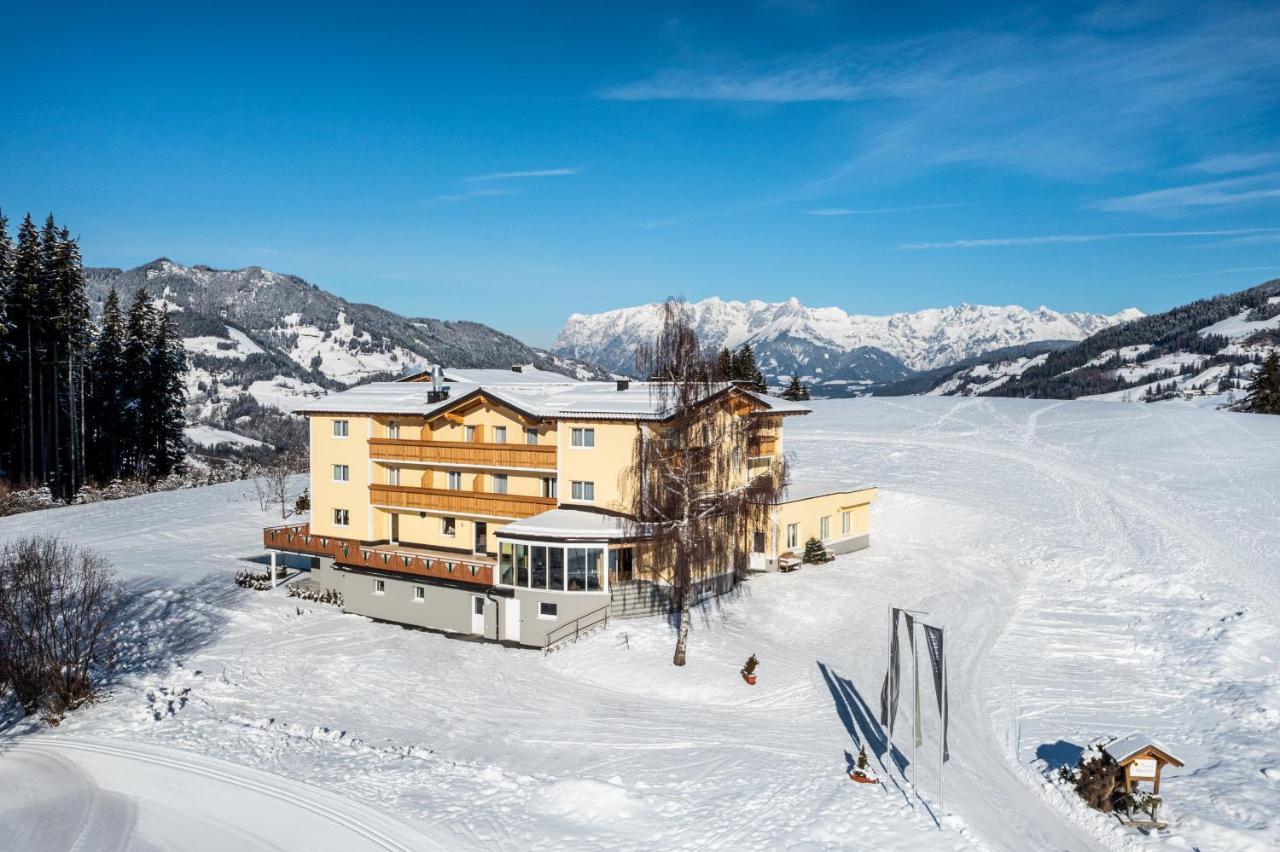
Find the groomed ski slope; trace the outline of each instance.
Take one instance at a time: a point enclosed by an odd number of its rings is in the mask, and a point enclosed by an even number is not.
[[[1271,849],[1280,844],[1280,612],[1280,420],[1162,405],[912,398],[816,402],[814,414],[788,422],[787,441],[798,478],[879,484],[871,549],[791,574],[758,576],[695,622],[688,667],[670,667],[671,631],[663,619],[628,621],[549,657],[388,626],[272,594],[237,590],[229,580],[259,549],[262,514],[244,483],[0,519],[0,538],[42,530],[97,547],[111,557],[134,591],[124,673],[108,698],[50,731],[15,725],[0,752],[0,779],[26,778],[30,806],[0,805],[0,848],[65,849],[67,844],[20,833],[39,821],[41,784],[55,800],[69,782],[109,792],[81,818],[128,828],[116,848],[180,847],[196,830],[235,832],[242,848],[272,848],[280,825],[297,825],[308,849],[355,849],[363,843],[304,807],[239,789],[223,796],[201,772],[211,760],[273,774],[280,789],[308,800],[311,785],[350,802],[358,822],[385,833],[415,827],[414,848],[581,849]],[[922,677],[925,737],[915,767],[923,800],[913,814],[905,781],[896,771],[883,787],[855,786],[844,777],[846,755],[867,741],[882,778],[889,760],[874,718],[884,666],[887,606],[921,609],[948,630],[952,753],[940,830],[935,726],[929,680]],[[1156,735],[1188,762],[1165,776],[1167,832],[1149,839],[1087,810],[1044,780],[1046,767],[1068,760],[1092,737],[1139,728]],[[751,652],[761,659],[759,686],[747,688],[736,672]],[[133,751],[164,755],[164,774],[128,762]],[[173,795],[186,754],[193,796]],[[91,755],[83,742],[126,755]]]

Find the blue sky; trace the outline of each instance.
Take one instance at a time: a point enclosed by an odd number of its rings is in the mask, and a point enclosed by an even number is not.
[[[667,296],[786,299],[876,314],[970,301],[1110,312],[1131,305],[1153,310],[1280,276],[1280,14],[1275,4],[1118,3],[1113,5],[854,4],[770,0],[739,4],[175,4],[61,7],[55,20],[30,2],[2,10],[6,85],[0,99],[0,206],[11,216],[52,211],[78,233],[90,264],[130,266],[161,256],[219,267],[257,265],[298,274],[338,294],[409,314],[482,320],[538,344],[548,344],[568,313],[624,306]]]

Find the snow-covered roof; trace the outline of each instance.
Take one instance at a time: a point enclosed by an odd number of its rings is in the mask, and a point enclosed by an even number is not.
[[[510,377],[525,375],[501,370],[447,371],[446,376],[471,375],[484,381],[454,381],[449,384],[450,397],[438,402],[429,402],[430,382],[372,382],[326,396],[295,409],[296,413],[409,414],[425,415],[452,405],[470,394],[482,392],[495,400],[533,417],[551,419],[590,419],[645,420],[662,419],[670,413],[656,389],[656,383],[633,382],[620,388],[617,382],[578,382],[556,374],[557,381],[509,381]],[[765,405],[770,412],[787,415],[806,413],[810,410],[804,405],[764,394],[748,392],[750,396]],[[712,389],[711,396],[727,389],[727,384]],[[482,374],[494,374],[491,380]]]
[[[865,490],[875,486],[836,483],[807,480],[806,481],[792,484],[788,486],[782,502],[793,502],[823,496],[848,493]]]
[[[588,538],[598,540],[611,540],[626,537],[624,518],[599,512],[568,508],[556,508],[506,525],[497,531],[498,537],[507,538],[533,537],[538,538]]]
[[[445,369],[443,373],[446,381],[473,384],[524,385],[546,383],[558,384],[577,383],[577,380],[562,374],[526,366],[521,368],[518,372],[514,369]]]
[[[1137,732],[1133,732],[1106,744],[1103,748],[1117,763],[1122,763],[1148,748],[1155,749],[1168,757],[1179,766],[1183,765],[1183,761],[1175,756],[1173,752],[1159,741],[1147,735]]]

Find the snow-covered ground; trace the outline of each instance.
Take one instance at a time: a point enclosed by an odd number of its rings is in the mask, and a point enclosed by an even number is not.
[[[195,444],[204,447],[213,447],[223,444],[250,447],[264,447],[269,446],[261,441],[243,436],[236,433],[201,424],[185,426],[184,433],[187,438]]]
[[[1280,418],[1204,412],[1184,407],[965,398],[819,400],[812,415],[788,422],[787,442],[798,478],[878,484],[871,549],[790,574],[758,576],[695,621],[688,667],[670,667],[672,631],[663,618],[616,622],[601,634],[548,656],[407,630],[230,584],[231,575],[261,554],[259,527],[269,522],[244,482],[0,519],[0,538],[41,530],[94,546],[110,556],[133,589],[123,673],[107,699],[50,730],[17,725],[0,757],[0,787],[23,777],[24,797],[0,802],[0,848],[62,849],[41,816],[65,798],[66,822],[129,828],[135,846],[184,846],[193,829],[217,838],[235,830],[241,848],[377,846],[362,830],[417,848],[740,849],[1274,849],[1280,842],[1280,523]],[[952,725],[944,811],[939,805],[932,695],[925,679],[925,740],[915,767],[923,800],[913,814],[907,782],[890,765],[875,717],[890,604],[925,610],[948,630]],[[1167,833],[1148,839],[1086,809],[1044,778],[1094,736],[1143,729],[1179,752],[1188,766],[1165,774]],[[846,759],[865,741],[885,786],[854,785],[845,778]],[[351,803],[341,818],[363,828],[326,830],[316,787]],[[761,659],[759,686],[746,687],[736,673],[751,652]],[[294,842],[280,843],[280,829],[298,824]],[[142,765],[147,756],[164,761],[162,773]]]

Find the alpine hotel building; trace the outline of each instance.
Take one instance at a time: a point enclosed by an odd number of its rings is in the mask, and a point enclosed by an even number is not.
[[[264,545],[273,553],[311,556],[311,574],[304,584],[341,593],[343,610],[391,622],[533,647],[550,647],[610,618],[664,612],[671,608],[671,587],[660,566],[644,567],[626,525],[629,498],[621,481],[631,464],[637,429],[660,430],[664,414],[646,382],[578,382],[558,374],[518,367],[511,370],[451,370],[420,373],[395,382],[373,382],[328,396],[298,410],[309,419],[311,521],[264,529]],[[752,569],[770,570],[800,554],[809,538],[818,538],[833,553],[855,550],[869,545],[869,510],[875,488],[816,487],[804,482],[792,485],[773,513],[773,524],[752,536]],[[745,465],[765,464],[784,451],[784,421],[810,411],[800,404],[727,385],[722,389],[746,415],[766,418],[766,434]],[[733,586],[732,572],[705,580],[699,593],[714,594]]]

